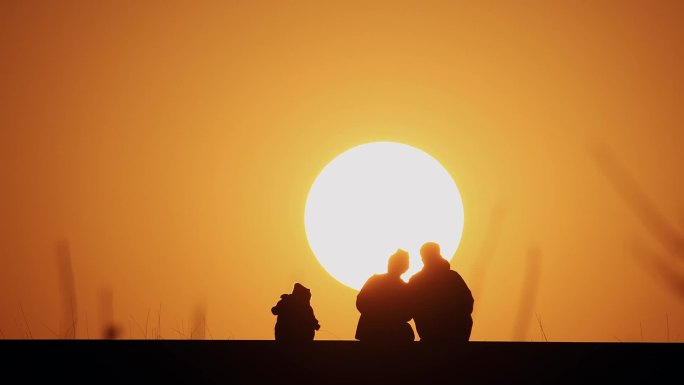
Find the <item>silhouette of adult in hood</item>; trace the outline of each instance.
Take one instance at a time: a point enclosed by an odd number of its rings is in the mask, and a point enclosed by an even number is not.
[[[408,285],[411,293],[413,305],[413,316],[421,341],[432,343],[447,343],[468,341],[472,330],[472,313],[474,301],[471,292],[462,277],[455,271],[451,270],[449,262],[441,256],[439,245],[433,242],[428,242],[422,246],[420,252],[424,266],[422,270],[410,278]]]
[[[411,318],[410,299],[407,284],[401,279],[401,275],[407,271],[409,266],[409,257],[407,251],[399,250],[390,257],[388,263],[388,272],[384,274],[373,275],[364,285],[357,296],[356,305],[361,314],[357,327],[355,338],[364,342],[388,343],[407,342],[414,340],[414,333],[408,322]]]
[[[275,327],[275,339],[279,341],[292,343],[310,341],[314,340],[315,331],[320,329],[320,325],[314,315],[314,312],[310,304],[311,293],[310,290],[299,283],[295,283],[294,288],[291,294],[285,294],[281,295],[281,299],[271,310],[272,314],[277,315],[277,321]]]

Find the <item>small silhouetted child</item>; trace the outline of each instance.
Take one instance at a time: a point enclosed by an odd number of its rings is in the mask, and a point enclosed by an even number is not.
[[[298,283],[295,283],[294,288],[291,294],[285,294],[281,295],[281,300],[270,311],[277,316],[277,321],[275,327],[275,338],[277,341],[290,342],[299,342],[310,341],[314,339],[315,331],[320,329],[320,325],[314,315],[313,309],[310,304],[311,293],[309,289]]]

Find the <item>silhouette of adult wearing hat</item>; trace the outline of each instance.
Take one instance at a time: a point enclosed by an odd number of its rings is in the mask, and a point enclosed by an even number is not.
[[[356,305],[361,314],[358,323],[355,338],[363,342],[382,343],[397,343],[414,341],[414,333],[408,322],[411,318],[409,291],[407,283],[401,279],[401,275],[408,270],[409,258],[407,251],[399,250],[388,259],[388,273],[373,275],[364,285],[357,296]]]
[[[468,286],[460,275],[455,271],[451,270],[449,262],[441,256],[439,245],[433,242],[427,242],[421,248],[420,253],[424,265],[423,269],[411,277],[408,284],[411,293],[413,306],[412,312],[420,340],[429,343],[448,343],[469,341],[473,323],[471,314],[473,309],[474,300]]]
[[[315,331],[320,329],[320,325],[314,315],[314,312],[310,304],[311,293],[310,290],[299,283],[295,283],[292,293],[281,295],[281,299],[271,310],[272,314],[277,315],[277,321],[275,327],[275,340],[284,342],[293,343],[311,341],[314,339]]]

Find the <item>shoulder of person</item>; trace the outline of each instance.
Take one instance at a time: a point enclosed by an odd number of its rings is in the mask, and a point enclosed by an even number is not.
[[[285,306],[283,305],[290,302],[290,297],[288,294],[284,294],[279,297],[282,298],[278,301],[277,306]]]
[[[463,278],[457,271],[453,270],[449,270],[449,280],[461,286],[465,286],[467,289],[467,284]]]
[[[381,280],[381,279],[383,275],[381,274],[373,274],[367,281],[367,283],[377,282],[377,281]]]
[[[409,284],[414,283],[421,280],[424,274],[424,272],[423,271],[419,271],[410,277],[408,281]]]

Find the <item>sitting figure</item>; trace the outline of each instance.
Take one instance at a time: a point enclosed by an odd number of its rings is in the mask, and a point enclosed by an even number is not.
[[[420,253],[424,265],[423,269],[411,277],[408,284],[413,300],[413,307],[412,311],[417,331],[421,341],[429,343],[445,344],[465,342],[469,340],[473,323],[471,314],[473,310],[474,300],[470,290],[461,275],[451,269],[449,262],[441,256],[439,244],[432,242],[427,242],[421,248]]]
[[[363,342],[382,343],[402,343],[414,341],[414,333],[408,322],[412,317],[410,312],[411,310],[408,284],[401,279],[401,275],[407,271],[409,266],[409,254],[405,251],[399,250],[388,259],[388,273],[374,275],[370,277],[358,294],[356,302],[357,308],[361,314],[357,328],[355,338]]]
[[[321,328],[314,314],[313,310],[310,304],[311,293],[309,289],[298,283],[295,283],[292,294],[285,294],[281,295],[281,300],[271,310],[272,314],[277,315],[277,321],[275,327],[275,340],[285,342],[298,342],[313,341],[315,332]]]

